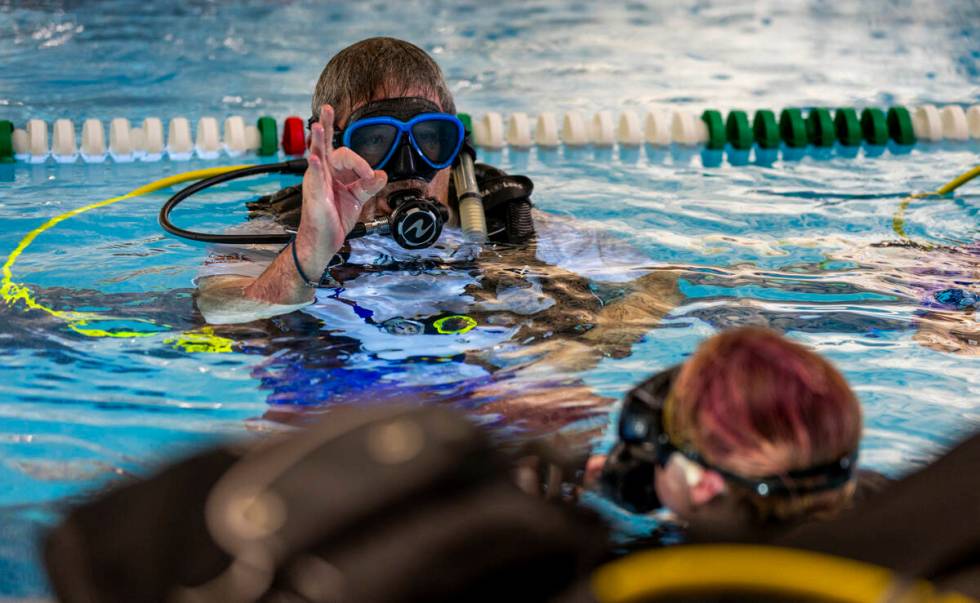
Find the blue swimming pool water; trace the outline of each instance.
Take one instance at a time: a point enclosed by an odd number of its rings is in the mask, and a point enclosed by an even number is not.
[[[436,2],[366,3],[262,2],[98,3],[0,2],[0,120],[57,119],[164,117],[307,115],[311,89],[325,61],[339,48],[364,37],[389,34],[419,43],[442,64],[462,111],[640,110],[649,104],[685,110],[980,102],[980,7],[971,2],[707,2],[669,3]],[[592,226],[640,251],[630,268],[674,272],[685,299],[624,358],[606,358],[594,369],[562,377],[613,399],[642,376],[685,358],[703,338],[728,325],[771,325],[827,355],[842,368],[860,395],[867,417],[862,462],[895,475],[914,468],[980,424],[977,315],[933,310],[922,330],[924,301],[937,289],[979,287],[977,232],[980,195],[969,186],[951,199],[915,201],[907,213],[910,235],[944,250],[875,246],[895,239],[890,220],[906,192],[933,189],[977,162],[977,143],[943,143],[846,155],[839,150],[762,163],[677,149],[532,151],[484,154],[483,159],[534,178],[538,208]],[[233,353],[191,354],[173,346],[174,333],[199,326],[189,294],[206,249],[164,235],[156,223],[156,211],[169,194],[162,191],[78,216],[41,235],[16,263],[15,276],[51,307],[97,310],[169,325],[158,337],[116,339],[81,337],[42,313],[0,306],[0,595],[27,596],[45,593],[33,542],[63,503],[122,476],[144,474],[163,458],[224,438],[280,427],[262,417],[279,401],[373,403],[410,392],[475,408],[484,373],[457,361],[406,366],[365,350],[364,341],[324,335],[315,324],[290,322],[285,342],[272,346],[267,335],[241,331]],[[6,257],[26,233],[50,217],[178,172],[237,161],[0,166],[0,257]],[[277,187],[267,179],[222,190],[209,208],[187,209],[182,219],[215,229],[244,220],[240,199]],[[974,338],[956,354],[926,340],[951,328]],[[566,430],[606,424],[607,407]],[[480,415],[489,422],[506,426],[507,413]]]

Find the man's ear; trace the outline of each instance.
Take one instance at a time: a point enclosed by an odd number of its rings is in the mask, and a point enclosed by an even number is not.
[[[726,485],[723,477],[715,471],[706,469],[701,472],[700,478],[694,484],[689,484],[690,492],[690,499],[693,505],[698,506],[704,505],[717,497],[726,491]]]

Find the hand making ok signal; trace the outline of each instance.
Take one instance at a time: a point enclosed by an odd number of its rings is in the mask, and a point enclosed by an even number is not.
[[[319,122],[312,125],[308,166],[303,179],[303,195],[301,219],[295,242],[297,255],[305,274],[314,279],[320,275],[332,257],[343,245],[346,237],[358,221],[364,203],[380,191],[387,184],[387,175],[383,171],[373,170],[365,160],[348,147],[333,149],[334,109],[326,104],[321,107]]]

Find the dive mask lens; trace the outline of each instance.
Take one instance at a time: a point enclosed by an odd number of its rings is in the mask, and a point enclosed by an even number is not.
[[[605,463],[599,482],[599,487],[601,494],[611,500],[617,505],[633,513],[648,513],[661,507],[655,485],[655,465],[634,455],[633,447],[621,442],[612,450]]]
[[[670,452],[674,449],[664,431],[663,418],[664,406],[674,380],[681,369],[679,365],[656,374],[629,391],[623,403],[618,426],[619,439],[626,444],[644,449],[654,454],[657,462],[665,461]]]
[[[384,123],[372,123],[360,124],[354,123],[349,130],[347,146],[367,161],[372,169],[378,169],[387,161],[400,137],[400,131],[396,124]]]
[[[630,444],[639,444],[650,441],[656,430],[655,419],[656,410],[631,393],[624,402],[619,421],[619,437],[621,441]]]
[[[442,169],[450,166],[460,151],[465,135],[465,128],[455,115],[435,112],[417,114],[406,120],[394,115],[376,115],[355,120],[350,123],[335,143],[350,148],[366,160],[373,169],[384,169],[401,145],[406,144],[416,158],[415,162],[420,166],[424,164],[433,169]],[[407,138],[407,144],[402,142]]]
[[[462,123],[455,117],[447,114],[438,114],[427,116],[420,116],[412,120],[411,130],[411,136],[415,149],[435,168],[441,169],[449,166],[458,154],[464,134]]]

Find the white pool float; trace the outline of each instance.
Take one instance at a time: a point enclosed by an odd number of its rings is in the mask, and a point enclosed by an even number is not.
[[[143,154],[142,159],[145,161],[155,161],[161,158],[166,149],[164,141],[163,127],[162,120],[156,117],[149,117],[143,120],[142,129],[142,146]]]
[[[14,129],[12,136],[12,143],[15,159],[22,161],[29,160],[30,156],[30,142],[28,134],[25,129]]]
[[[535,143],[539,146],[549,148],[557,147],[560,143],[557,118],[555,114],[551,112],[544,112],[539,114],[536,123],[534,134]]]
[[[973,139],[980,139],[980,105],[974,105],[968,109],[966,113],[970,137]]]
[[[219,156],[221,147],[219,131],[217,121],[214,117],[203,117],[199,119],[197,126],[197,135],[194,150],[198,157],[205,159],[214,159]]]
[[[173,160],[186,160],[190,158],[193,151],[193,145],[190,126],[188,120],[183,117],[176,117],[171,119],[168,125],[167,147],[167,154]]]
[[[616,131],[613,117],[611,112],[607,111],[599,111],[593,116],[591,131],[591,141],[595,146],[605,147],[614,146],[616,138]]]
[[[104,127],[101,121],[97,119],[91,118],[83,121],[82,134],[81,153],[82,159],[88,163],[99,163],[104,162],[107,156],[107,152]]]
[[[261,135],[256,125],[248,125],[245,129],[245,147],[248,152],[255,152],[261,147]]]
[[[617,140],[621,145],[632,146],[638,146],[643,144],[644,137],[641,121],[637,113],[631,110],[625,110],[620,115],[617,130]]]
[[[246,130],[244,120],[241,116],[231,116],[225,119],[223,131],[224,135],[223,140],[223,145],[227,154],[233,157],[241,155],[247,152],[246,137]]]
[[[581,111],[573,110],[565,113],[562,122],[562,126],[560,136],[562,143],[568,146],[583,146],[589,144],[589,129],[587,128],[584,116]]]
[[[128,162],[133,160],[134,154],[130,123],[127,118],[117,117],[110,120],[109,137],[109,153],[115,162]]]
[[[942,121],[939,110],[933,105],[922,105],[915,109],[912,116],[913,130],[917,139],[934,142],[942,141],[943,135],[943,128]]]
[[[957,105],[950,105],[943,108],[940,113],[943,129],[943,137],[948,140],[963,141],[968,140],[969,136],[967,117],[963,108]]]
[[[29,146],[30,161],[34,163],[40,163],[45,161],[50,154],[50,150],[48,144],[48,135],[47,124],[43,120],[37,119],[30,119],[27,125],[27,129]]]
[[[522,112],[518,112],[510,115],[507,120],[506,137],[507,144],[513,147],[520,148],[527,148],[533,146],[533,141],[531,131],[530,120],[527,114]]]
[[[70,119],[62,118],[55,121],[53,126],[51,154],[58,163],[71,163],[76,161],[78,157],[78,150],[74,125]]]
[[[669,112],[658,109],[649,109],[644,119],[644,135],[647,143],[657,146],[669,146],[673,141],[671,123],[671,117]]]

